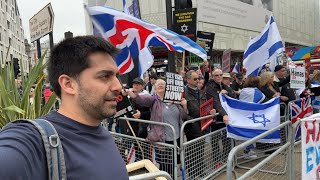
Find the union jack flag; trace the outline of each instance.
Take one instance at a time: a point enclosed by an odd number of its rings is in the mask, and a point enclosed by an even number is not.
[[[294,101],[289,105],[291,114],[291,118],[292,124],[296,124],[296,130],[295,135],[296,139],[300,137],[301,135],[300,121],[297,120],[302,118],[307,117],[313,114],[313,109],[311,103],[311,99],[310,97],[306,97]]]
[[[184,36],[180,35],[168,30],[146,22],[124,13],[108,7],[97,6],[93,7],[86,7],[93,23],[95,29],[97,29],[102,37],[106,39],[119,49],[120,49],[120,53],[115,57],[120,74],[128,73],[133,67],[133,58],[136,58],[141,50],[149,46],[162,46],[167,47],[168,50],[181,52],[185,50],[189,51],[205,60],[207,57],[206,51],[196,43]]]

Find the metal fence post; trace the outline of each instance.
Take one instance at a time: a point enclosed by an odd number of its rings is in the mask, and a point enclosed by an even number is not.
[[[294,168],[293,161],[294,151],[294,147],[295,133],[293,133],[293,128],[295,127],[291,124],[289,124],[288,129],[288,136],[290,144],[289,148],[288,159],[288,170],[289,180],[294,180]]]

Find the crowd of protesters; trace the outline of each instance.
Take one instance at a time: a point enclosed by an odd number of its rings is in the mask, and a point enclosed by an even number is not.
[[[179,145],[180,137],[181,124],[186,121],[200,117],[200,105],[213,97],[213,109],[210,114],[220,113],[215,117],[215,121],[204,131],[201,130],[200,122],[191,123],[186,126],[184,130],[187,142],[205,135],[205,133],[219,130],[227,126],[229,120],[228,115],[220,103],[219,94],[223,94],[241,101],[259,103],[263,103],[275,97],[280,97],[281,101],[286,104],[298,98],[313,95],[320,96],[320,71],[314,71],[312,75],[306,74],[306,89],[300,90],[290,88],[290,79],[288,69],[284,66],[280,65],[276,66],[273,72],[268,68],[264,69],[259,76],[247,76],[242,73],[223,73],[221,69],[215,68],[209,68],[208,62],[204,62],[203,66],[197,70],[181,71],[185,84],[184,91],[184,96],[181,100],[181,105],[163,103],[164,92],[165,93],[166,82],[155,74],[150,75],[144,79],[138,78],[134,79],[132,88],[123,91],[123,94],[130,96],[136,109],[136,113],[128,116],[133,118],[168,123],[174,127],[176,140],[171,129],[157,125],[150,126],[140,123],[132,123],[133,130],[138,137],[146,138],[150,142],[164,142],[172,145],[175,140]],[[219,149],[219,141],[223,141],[225,146],[223,151],[229,152],[231,141],[227,138],[225,133],[219,140],[212,139],[211,145],[213,151]],[[201,155],[204,151],[204,144],[197,144],[196,151]],[[252,146],[246,149],[244,153],[248,153],[248,157],[257,157],[251,150]],[[221,155],[222,158],[214,160],[216,163],[215,168],[221,167],[221,159],[227,159]],[[126,124],[124,128],[122,128],[121,133],[132,135]],[[200,161],[200,167],[202,162],[201,157],[190,161]],[[166,170],[163,164],[160,164],[160,169]],[[281,109],[281,115],[284,115],[284,109]]]

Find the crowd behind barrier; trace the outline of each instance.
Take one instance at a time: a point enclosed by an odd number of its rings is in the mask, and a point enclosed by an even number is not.
[[[136,161],[147,159],[151,160],[159,169],[168,173],[174,179],[178,179],[180,172],[183,179],[207,179],[216,177],[225,172],[227,175],[227,179],[232,179],[233,172],[238,179],[245,179],[249,177],[262,178],[292,179],[294,175],[298,180],[301,175],[301,145],[300,141],[294,142],[294,128],[290,120],[290,109],[285,104],[281,104],[285,108],[285,113],[281,118],[281,124],[277,127],[266,132],[250,140],[244,142],[226,138],[226,128],[204,134],[204,135],[188,142],[184,135],[184,129],[187,124],[196,122],[216,115],[211,115],[186,121],[182,124],[180,132],[180,143],[168,144],[160,142],[149,142],[145,139],[114,132],[111,132],[122,156],[127,164]],[[276,144],[262,143],[256,143],[260,139],[275,131],[276,129],[280,129],[281,139],[280,143]],[[119,121],[136,122],[150,124],[156,124],[168,127],[172,130],[174,135],[176,134],[174,128],[169,124],[144,120],[128,118],[120,118]],[[244,148],[253,143],[257,144],[254,150],[257,154],[257,158],[245,158],[243,151]],[[248,171],[239,177],[235,170],[240,168]],[[178,158],[181,162],[181,166],[179,164]],[[106,127],[108,123],[104,122]]]

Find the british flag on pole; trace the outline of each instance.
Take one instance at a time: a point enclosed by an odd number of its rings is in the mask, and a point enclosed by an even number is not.
[[[300,138],[301,134],[300,121],[297,120],[300,119],[301,119],[309,116],[313,114],[313,109],[311,103],[311,99],[310,97],[306,97],[294,101],[289,105],[290,109],[291,118],[292,124],[295,124],[296,126],[295,135],[296,139]]]
[[[124,13],[108,7],[97,6],[95,7],[87,7],[87,9],[95,28],[99,31],[99,34],[110,42],[116,47],[120,49],[120,53],[116,56],[116,61],[120,74],[128,73],[133,67],[133,58],[136,58],[141,50],[149,46],[165,46],[168,50],[181,52],[185,49],[207,61],[207,56],[206,51],[196,43],[184,36],[176,34],[176,33],[141,20]]]

